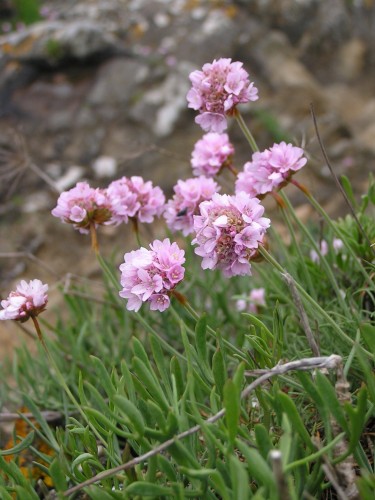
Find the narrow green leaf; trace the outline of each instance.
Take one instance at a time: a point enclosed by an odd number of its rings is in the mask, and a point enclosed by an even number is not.
[[[133,403],[136,402],[137,398],[135,394],[135,390],[133,380],[133,378],[126,362],[123,360],[121,363],[121,372],[124,378],[125,382],[124,386],[125,386],[129,398]]]
[[[133,337],[133,349],[135,357],[139,358],[147,368],[150,373],[154,374],[152,367],[149,360],[149,357],[142,344],[136,337]]]
[[[249,319],[252,325],[257,326],[260,330],[266,334],[270,341],[274,339],[274,337],[272,333],[260,319],[256,316],[250,313],[242,313],[245,317]]]
[[[42,430],[43,430],[44,434],[48,440],[49,444],[55,451],[59,451],[59,446],[50,427],[46,421],[43,417],[39,409],[27,394],[23,394],[22,397],[25,405],[30,411]],[[22,413],[19,418],[23,418],[27,421],[26,417],[22,417]]]
[[[349,200],[353,207],[356,207],[356,202],[353,190],[350,182],[347,176],[341,174],[340,178],[341,184]]]
[[[233,497],[237,500],[248,500],[250,492],[249,485],[250,484],[248,476],[247,471],[243,463],[241,463],[235,456],[230,456],[230,469],[231,481],[232,485]]]
[[[105,490],[101,487],[99,487],[95,485],[92,485],[87,488],[85,488],[85,490],[88,494],[90,499],[95,500],[110,500],[124,498],[123,493],[124,492],[109,492]]]
[[[233,382],[239,395],[240,395],[244,382],[244,374],[246,366],[244,362],[240,362],[233,376]]]
[[[211,476],[211,480],[222,500],[233,500],[230,495],[224,480],[221,474],[217,471],[215,471]]]
[[[185,388],[186,388],[184,380],[180,363],[177,357],[173,356],[170,362],[170,372],[174,375],[177,392],[178,397],[181,397],[184,392]]]
[[[240,413],[240,406],[239,393],[234,383],[231,379],[228,379],[224,386],[223,392],[224,396],[225,420],[228,432],[231,445],[233,445],[237,435]]]
[[[97,380],[102,386],[107,394],[110,398],[114,396],[116,392],[115,388],[109,375],[101,360],[95,356],[91,355],[90,357],[94,365],[97,376]]]
[[[161,485],[144,481],[138,481],[130,484],[125,490],[127,494],[132,495],[139,495],[144,497],[151,496],[157,497],[168,496],[173,496],[173,490],[170,488],[162,486]]]
[[[277,397],[281,403],[284,411],[288,416],[290,422],[293,428],[300,436],[305,443],[308,448],[315,451],[315,446],[312,441],[310,436],[296,407],[295,404],[290,397],[286,394],[280,391],[277,395]]]
[[[133,368],[138,377],[139,381],[146,387],[150,394],[165,411],[167,411],[169,407],[168,401],[167,401],[163,391],[159,383],[154,375],[145,365],[138,357],[134,357],[132,362]]]
[[[359,442],[365,424],[366,418],[367,396],[367,390],[364,385],[360,390],[357,397],[357,405],[355,409],[347,403],[345,405],[345,409],[349,417],[350,423],[350,430],[349,451],[353,451]]]
[[[261,424],[256,424],[254,428],[255,435],[257,446],[258,444],[259,451],[263,458],[266,460],[268,456],[270,451],[273,447],[270,437],[269,433],[265,427]]]
[[[359,328],[360,330],[361,335],[367,345],[367,346],[374,356],[375,356],[375,326],[369,323],[362,323]]]
[[[35,431],[31,431],[22,441],[11,448],[6,450],[0,450],[0,454],[1,456],[5,456],[19,453],[24,450],[28,448],[32,443],[34,439],[35,435]]]
[[[345,432],[348,432],[348,427],[344,412],[338,399],[334,388],[326,377],[319,371],[316,374],[316,385],[319,392],[324,402],[333,416],[337,422]]]
[[[276,490],[275,479],[273,473],[271,469],[265,460],[260,454],[257,450],[248,446],[243,442],[237,439],[236,444],[241,452],[244,456],[246,460],[248,469],[251,477],[253,477],[257,482],[259,486],[263,485],[267,487]]]
[[[226,378],[226,370],[224,360],[221,349],[217,349],[214,354],[212,360],[212,368],[214,379],[218,392],[222,399],[223,395],[223,391]]]
[[[124,418],[129,420],[129,422],[139,435],[143,436],[145,429],[145,425],[143,417],[141,413],[135,405],[131,401],[120,395],[116,395],[113,399],[116,406],[122,411]]]
[[[49,468],[49,474],[53,482],[54,486],[57,491],[65,491],[68,487],[66,477],[63,471],[64,470],[60,462],[59,457],[55,457],[55,458],[52,462]]]
[[[14,497],[11,496],[4,487],[0,486],[0,498],[3,500],[14,500]]]
[[[196,324],[195,331],[195,337],[196,347],[198,355],[202,362],[206,363],[207,359],[207,337],[206,333],[207,329],[207,318],[205,313],[199,319]]]
[[[166,366],[166,358],[161,348],[160,343],[154,336],[151,336],[150,340],[153,356],[158,370],[164,385],[164,389],[167,393],[171,401],[172,399],[172,389],[169,375]]]

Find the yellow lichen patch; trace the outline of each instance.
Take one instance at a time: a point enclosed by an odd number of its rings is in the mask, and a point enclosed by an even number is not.
[[[8,462],[15,461],[18,465],[20,470],[26,479],[35,480],[42,479],[46,486],[51,487],[53,486],[51,478],[42,470],[33,463],[33,460],[47,467],[49,464],[38,456],[35,456],[30,449],[26,449],[16,455],[7,455],[3,458]],[[8,450],[12,448],[21,441],[33,430],[29,424],[21,418],[20,418],[15,421],[15,424],[13,434],[4,446],[4,450]],[[32,446],[45,455],[52,456],[56,453],[47,444],[36,435]],[[19,409],[19,413],[28,413],[29,411],[25,406]],[[31,420],[36,428],[40,427],[32,418]],[[16,439],[12,437],[16,435]]]
[[[8,42],[6,42],[0,46],[1,51],[8,55],[16,57],[21,57],[29,54],[37,39],[38,39],[38,35],[33,35],[31,34],[15,45]]]

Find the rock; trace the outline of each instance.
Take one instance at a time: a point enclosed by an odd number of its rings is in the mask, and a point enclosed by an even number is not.
[[[64,175],[55,181],[55,185],[58,191],[62,192],[74,186],[82,177],[85,171],[84,167],[80,166],[71,166]]]
[[[108,156],[101,156],[96,158],[92,165],[92,167],[95,177],[101,179],[99,178],[115,177],[117,170],[117,161],[115,158]]]
[[[51,66],[55,66],[67,60],[83,60],[107,54],[114,53],[119,43],[115,36],[103,29],[102,24],[87,20],[76,20],[68,23],[60,21],[46,21],[33,24],[20,32],[16,32],[0,37],[0,53],[4,54],[7,58],[24,62],[44,64]]]
[[[182,62],[172,69],[163,82],[155,86],[150,90],[145,92],[140,100],[131,109],[130,114],[134,119],[151,128],[154,134],[158,137],[165,137],[171,134],[180,117],[187,108],[186,95],[190,86],[188,78],[188,75],[193,68],[188,64]]]
[[[365,43],[360,38],[353,38],[342,45],[337,55],[337,61],[335,65],[335,72],[339,80],[350,82],[358,78],[361,74],[365,65],[366,47]]]
[[[147,66],[144,61],[122,58],[114,58],[102,65],[97,75],[95,83],[86,101],[88,105],[96,107],[105,106],[103,107],[114,106],[117,108],[128,104],[130,100],[134,99],[134,95],[139,89],[141,85],[145,80],[149,73]]]

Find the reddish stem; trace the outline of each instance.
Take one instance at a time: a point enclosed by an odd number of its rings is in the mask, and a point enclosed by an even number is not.
[[[271,191],[271,194],[274,198],[277,203],[281,209],[285,209],[286,207],[286,205],[284,201],[280,195],[275,191]]]
[[[95,223],[91,223],[90,226],[90,230],[92,249],[96,252],[94,253],[99,254],[99,249],[98,245],[97,234],[96,230]]]
[[[37,317],[33,316],[31,316],[31,318],[34,324],[38,338],[42,345],[45,351],[48,353],[47,347],[44,340],[42,333]]]
[[[307,187],[306,187],[302,184],[295,180],[296,179],[291,178],[290,181],[293,184],[299,189],[306,195],[309,196],[307,197],[311,196],[311,194]]]

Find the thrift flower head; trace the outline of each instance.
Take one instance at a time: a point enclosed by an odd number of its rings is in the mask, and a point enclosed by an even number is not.
[[[2,310],[0,310],[0,320],[6,320],[10,319],[25,322],[31,317],[35,317],[40,313],[45,310],[47,304],[48,296],[47,298],[48,285],[42,283],[39,279],[35,279],[28,282],[22,280],[17,286],[15,291],[11,291],[7,299],[1,301]]]
[[[338,238],[334,238],[332,241],[332,245],[333,249],[336,254],[340,252],[342,250],[343,246],[343,242],[342,240]],[[329,251],[329,247],[327,242],[325,240],[321,240],[320,245],[320,252],[322,256],[323,256],[327,255]],[[320,257],[318,253],[313,249],[310,252],[310,258],[313,262],[317,263],[320,261]]]
[[[200,114],[196,117],[195,122],[201,126],[206,131],[222,133],[227,127],[225,115],[233,112],[237,104],[258,100],[258,91],[253,82],[250,82],[248,73],[242,68],[243,64],[240,62],[233,62],[228,58],[222,58],[209,63],[205,64],[201,70],[196,70],[189,75],[192,86],[187,95],[188,107],[199,111]]]
[[[227,134],[209,133],[203,136],[203,138],[197,141],[192,152],[191,163],[194,175],[204,175],[208,177],[213,177],[226,165],[231,163],[231,158],[234,153],[234,146],[229,142],[229,138]]]
[[[214,194],[211,201],[205,201],[200,204],[200,215],[194,217],[194,228],[196,236],[192,243],[198,245],[194,252],[203,258],[202,269],[222,269],[225,276],[244,275],[251,274],[251,266],[249,261],[254,255],[265,234],[266,230],[270,225],[270,219],[262,217],[264,210],[257,198],[251,198],[246,192],[241,192],[233,196]]]
[[[150,245],[150,250],[142,247],[139,249],[125,254],[124,258],[125,262],[120,266],[121,276],[121,284],[124,288],[118,293],[122,297],[128,299],[126,306],[128,310],[138,311],[143,302],[150,302],[150,310],[156,310],[163,311],[169,307],[170,303],[170,294],[176,286],[184,277],[184,269],[182,265],[185,263],[184,251],[180,249],[176,243],[170,243],[169,238],[162,241],[156,240]]]
[[[214,193],[220,189],[217,183],[212,179],[201,176],[200,177],[188,179],[185,181],[179,180],[174,188],[175,193],[172,199],[168,201],[164,214],[168,227],[173,231],[181,230],[184,236],[186,236],[194,231],[193,224],[193,215],[199,214],[199,205],[202,201],[211,199]]]
[[[295,172],[302,168],[308,160],[303,156],[304,152],[301,148],[282,142],[262,152],[257,152],[253,154],[251,162],[247,162],[244,166],[244,171],[239,174],[236,183],[236,192],[244,191],[253,196],[265,195],[265,194],[283,186]]]
[[[154,187],[151,181],[145,182],[142,177],[136,176],[130,178],[124,177],[111,183],[107,189],[107,194],[110,200],[113,212],[113,216],[112,221],[118,224],[122,222],[127,223],[129,218],[136,218],[141,222],[152,223],[155,216],[160,216],[164,208],[165,201],[165,197],[162,191],[159,187]]]
[[[254,288],[249,294],[248,298],[242,299],[237,300],[236,307],[238,311],[244,311],[246,310],[250,312],[255,314],[259,311],[259,307],[262,307],[266,305],[265,298],[265,288]]]
[[[89,233],[90,225],[94,224],[96,228],[98,225],[111,223],[112,211],[110,202],[104,190],[97,188],[91,188],[87,182],[79,182],[75,187],[62,193],[58,198],[57,205],[51,212],[53,216],[60,218],[63,222],[71,224],[82,233]]]

